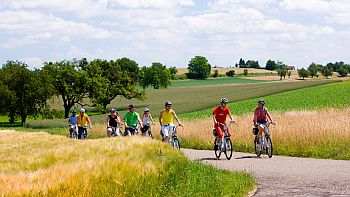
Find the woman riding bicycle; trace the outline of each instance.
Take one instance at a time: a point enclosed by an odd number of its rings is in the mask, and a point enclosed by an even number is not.
[[[214,127],[216,132],[215,137],[215,151],[217,148],[217,142],[219,142],[219,140],[222,140],[224,133],[225,130],[227,130],[229,136],[231,136],[231,134],[227,126],[226,121],[228,115],[232,123],[234,122],[230,109],[226,107],[228,100],[225,98],[221,98],[220,101],[220,106],[215,107],[214,111],[212,113],[213,117]]]
[[[119,129],[121,125],[122,124],[119,115],[118,117],[118,113],[113,107],[111,110],[111,114],[107,116],[107,133],[108,137],[111,137],[113,133],[117,136],[120,136],[120,131]]]
[[[264,107],[265,103],[265,101],[263,100],[258,100],[258,106],[255,110],[254,113],[254,117],[253,122],[255,127],[258,127],[259,130],[257,138],[257,144],[261,144],[260,143],[259,139],[263,132],[266,134],[264,135],[268,135],[269,124],[274,124],[271,118],[267,108]]]
[[[145,135],[147,131],[150,133],[151,133],[151,122],[153,126],[154,125],[154,121],[150,112],[150,109],[146,108],[145,107],[144,112],[142,116],[142,119],[143,129],[141,129],[142,135]]]

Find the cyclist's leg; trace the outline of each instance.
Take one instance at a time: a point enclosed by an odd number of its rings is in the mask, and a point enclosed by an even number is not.
[[[121,128],[117,127],[115,129],[115,134],[116,136],[120,136],[120,129]]]
[[[257,137],[257,144],[260,144],[260,136],[261,138],[263,131],[264,133],[265,127],[264,129],[264,124],[260,124],[258,125],[259,131]]]
[[[215,128],[218,134],[218,138],[217,141],[219,145],[221,141],[222,143],[223,135],[224,135],[221,125],[215,125]]]
[[[108,137],[111,137],[112,132],[112,128],[110,127],[107,128],[107,133]]]
[[[83,132],[83,127],[80,127],[79,125],[78,130],[78,139],[81,139],[82,136],[84,131]]]
[[[269,136],[269,126],[266,122],[264,125],[264,130],[265,136]]]
[[[162,129],[162,133],[164,138],[164,142],[168,142],[169,144],[169,125],[165,126],[163,124]]]
[[[73,129],[70,125],[69,128],[70,136],[68,137],[72,138],[73,134]]]

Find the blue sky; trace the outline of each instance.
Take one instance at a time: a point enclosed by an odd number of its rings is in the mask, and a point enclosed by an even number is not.
[[[350,63],[349,47],[350,43],[350,1],[345,0],[194,0],[51,0],[0,0],[0,63],[4,64],[8,60],[23,60],[31,67],[41,67],[43,62],[85,57],[91,60],[96,58],[113,59],[128,57],[135,60],[141,66],[149,66],[153,62],[160,62],[168,66],[187,67],[189,60],[196,55],[206,56],[211,64],[226,67],[232,66],[241,58],[258,60],[261,65],[265,65],[268,59],[277,60],[298,67],[306,67],[312,62],[323,64],[340,60]]]

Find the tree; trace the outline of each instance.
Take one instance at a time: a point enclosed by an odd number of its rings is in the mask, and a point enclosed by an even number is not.
[[[248,69],[244,69],[244,74],[243,72],[244,76],[246,76],[248,75]]]
[[[114,99],[118,96],[122,96],[125,98],[130,99],[132,98],[143,99],[145,93],[136,88],[135,79],[134,73],[131,73],[129,69],[122,69],[120,65],[115,61],[111,60],[111,61],[96,59],[87,64],[85,70],[91,80],[91,84],[89,90],[89,96],[94,104],[100,107],[106,112],[107,107],[111,102]]]
[[[338,72],[341,77],[346,77],[348,74],[348,69],[344,67],[343,67],[339,69]]]
[[[277,69],[278,66],[275,61],[269,60],[266,62],[266,66],[265,69],[269,70],[273,70]]]
[[[318,71],[318,67],[317,66],[315,63],[311,63],[309,67],[308,66],[308,70],[310,74],[310,75],[312,78],[316,75]]]
[[[226,72],[226,75],[230,77],[234,77],[235,73],[235,71],[233,70],[229,70],[231,71]]]
[[[211,69],[211,66],[206,58],[202,56],[195,56],[195,57],[191,59],[188,65],[188,67],[189,73],[186,73],[186,74],[188,78],[197,79],[205,79],[209,77]]]
[[[303,68],[298,70],[299,77],[302,77],[304,81],[305,76],[306,77],[309,77],[310,75],[310,74],[309,70],[307,70]]]
[[[277,62],[278,67],[277,72],[278,72],[278,76],[280,76],[280,79],[281,81],[283,76],[284,80],[287,73],[287,67],[284,63],[283,65],[283,62]]]
[[[219,77],[219,73],[218,69],[215,69],[214,72],[213,77],[215,78]]]
[[[46,102],[53,94],[53,90],[52,86],[48,82],[48,76],[44,75],[38,70],[33,71],[29,70],[24,62],[16,61],[8,61],[1,70],[0,84],[1,88],[0,94],[5,96],[0,105],[5,105],[5,108],[9,115],[10,119],[10,123],[14,123],[15,116],[19,116],[21,119],[22,125],[25,125],[26,120],[27,116],[33,115],[34,116],[41,112],[46,106]]]
[[[328,77],[333,75],[333,69],[327,66],[326,66],[322,69],[321,74],[326,77],[327,80],[328,78]]]
[[[239,64],[240,69],[241,68],[245,68],[246,66],[245,61],[241,58],[240,57]]]
[[[290,79],[292,73],[293,72],[289,71],[288,71],[287,75],[288,73],[288,78]]]
[[[81,62],[77,61],[67,61],[53,62],[55,63],[49,62],[45,62],[42,71],[51,78],[50,82],[53,86],[55,91],[55,95],[62,97],[65,114],[66,119],[69,115],[69,111],[76,103],[82,106],[86,105],[82,103],[84,98],[88,98],[91,86],[92,81],[88,76],[87,72],[85,72],[81,69],[85,69],[86,65],[86,61],[83,59]]]
[[[174,79],[176,74],[177,74],[178,71],[176,67],[174,66],[175,67],[170,67],[169,69],[171,77],[171,79]]]
[[[140,73],[139,74],[140,70],[138,64],[137,65],[136,61],[130,59],[125,57],[121,58],[116,61],[117,63],[121,68],[121,70],[129,72],[131,77],[133,80],[133,84],[136,84],[139,79]]]
[[[160,87],[167,88],[168,85],[170,85],[170,78],[171,78],[169,69],[168,69],[160,63],[156,62],[154,62],[151,67],[142,67],[143,77],[140,84],[144,89],[151,85],[152,85],[154,89],[159,89]]]

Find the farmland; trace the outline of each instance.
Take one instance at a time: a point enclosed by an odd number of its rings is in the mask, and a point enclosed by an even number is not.
[[[191,196],[195,195],[208,196],[245,196],[255,185],[254,179],[244,173],[233,173],[197,163],[190,162],[179,152],[162,143],[144,138],[103,139],[80,141],[73,141],[61,136],[47,134],[42,132],[30,133],[13,132],[9,131],[5,132],[1,131],[0,136],[0,195],[5,196],[135,196]]]

